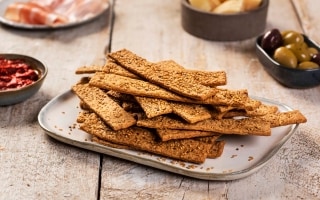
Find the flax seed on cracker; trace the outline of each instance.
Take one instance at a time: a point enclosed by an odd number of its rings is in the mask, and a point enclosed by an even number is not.
[[[153,67],[153,64],[131,52],[125,49],[119,51],[111,53],[107,55],[113,59],[122,66],[131,72],[142,77],[151,82],[167,89],[180,95],[194,99],[199,100],[204,100],[213,95],[217,92],[215,88],[208,87],[200,84],[196,82],[192,78],[188,77],[184,77],[181,70],[168,70],[162,69],[158,67]]]
[[[195,130],[217,132],[215,133],[224,134],[251,135],[270,136],[271,132],[270,122],[260,118],[254,118],[232,119],[220,119],[222,120],[211,119],[203,120],[199,122],[192,124],[183,121],[173,117],[166,115],[168,116],[160,116],[149,119],[137,119],[137,126],[145,127],[150,128],[157,128],[178,129]]]
[[[173,113],[179,116],[189,123],[194,123],[207,119],[211,118],[211,113],[209,109],[204,105],[195,104],[187,103],[175,102],[171,101],[170,103],[172,110]]]
[[[96,72],[104,70],[103,69],[103,67],[101,66],[91,65],[93,66],[83,66],[76,69],[75,73],[78,74],[92,74]]]
[[[156,133],[158,134],[161,139],[161,141],[167,141],[176,139],[180,139],[195,138],[200,137],[213,136],[217,138],[221,135],[214,132],[204,131],[191,130],[175,129],[166,129],[158,128],[160,129],[156,129]]]
[[[214,145],[212,147],[209,152],[207,156],[207,158],[217,158],[221,156],[223,152],[224,148],[226,142],[224,141],[215,141]]]
[[[91,78],[89,84],[93,86],[105,89],[116,91],[122,93],[138,96],[156,98],[175,101],[182,102],[198,104],[223,105],[238,106],[242,106],[246,104],[248,98],[248,94],[247,90],[235,90],[217,89],[217,93],[213,96],[203,101],[199,101],[184,97],[171,92],[154,84],[145,81],[122,76],[100,72],[96,72]]]
[[[166,61],[155,63],[153,67],[157,69],[173,70],[180,70],[183,77],[196,83],[198,83],[206,86],[210,86],[212,87],[225,85],[227,84],[227,80],[226,73],[225,71],[212,71],[214,72],[195,70],[191,70],[183,69],[185,68],[172,60],[168,60],[170,61]]]
[[[303,114],[298,110],[293,110],[291,111],[290,111],[274,113],[267,114],[263,116],[256,118],[261,118],[265,120],[266,121],[270,122],[271,126],[272,127],[276,127],[283,126],[291,124],[307,123],[307,120]]]
[[[107,127],[99,117],[95,113],[91,113],[86,119],[86,121],[81,124],[80,128],[90,134],[98,137],[103,140],[117,144],[128,146],[137,150],[145,151],[167,157],[184,161],[202,164],[205,160],[213,144],[208,143],[191,139],[177,140],[170,141],[166,142],[158,142],[155,134],[151,131],[147,129],[136,127],[132,127],[125,129],[114,131]]]
[[[85,104],[89,106],[90,109],[96,113],[111,127],[116,130],[127,128],[135,124],[137,122],[132,115],[128,113],[115,102],[111,99],[108,96],[105,92],[98,88],[90,86],[86,84],[78,84],[74,86],[73,85],[72,89],[75,93]]]
[[[115,61],[111,59],[107,59],[107,61],[105,65],[103,66],[102,71],[108,73],[115,74],[127,77],[134,78],[139,78],[138,76],[130,72],[121,66],[119,64],[115,63]]]
[[[153,98],[143,97],[137,97],[139,96],[135,97],[136,101],[138,102],[148,118],[153,118],[151,117],[159,116],[165,114],[172,113],[173,110],[170,102],[167,101],[162,99]]]

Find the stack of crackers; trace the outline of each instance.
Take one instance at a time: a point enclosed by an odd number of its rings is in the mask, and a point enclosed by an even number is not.
[[[277,107],[264,104],[257,100],[250,98],[246,89],[236,90],[229,90],[219,86],[225,86],[227,82],[226,73],[222,71],[211,72],[186,69],[175,62],[171,60],[154,63],[147,60],[126,49],[107,54],[107,63],[102,67],[93,66],[79,67],[75,74],[88,74],[81,81],[72,87],[73,92],[78,96],[81,101],[80,105],[83,110],[79,115],[77,120],[80,124],[80,128],[92,136],[92,141],[116,148],[124,148],[148,152],[177,160],[201,164],[207,159],[213,159],[222,155],[225,142],[220,137],[227,134],[242,135],[271,136],[271,128],[287,125],[307,122],[306,118],[297,110],[280,113]]]

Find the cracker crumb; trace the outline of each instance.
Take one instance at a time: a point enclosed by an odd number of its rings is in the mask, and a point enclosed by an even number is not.
[[[248,159],[248,161],[252,161],[254,158],[255,157],[249,156]]]

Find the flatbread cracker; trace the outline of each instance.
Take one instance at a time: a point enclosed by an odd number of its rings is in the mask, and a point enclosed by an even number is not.
[[[172,110],[173,113],[179,116],[189,123],[194,123],[207,119],[211,118],[211,113],[209,109],[203,105],[186,103],[177,102],[173,102],[171,101],[170,103]]]
[[[273,113],[269,114],[259,117],[266,121],[270,122],[271,127],[276,127],[283,126],[291,124],[307,123],[307,120],[303,114],[298,110],[295,110],[291,111],[275,113]]]
[[[173,111],[171,104],[167,101],[162,99],[151,98],[145,97],[135,97],[136,101],[138,102],[148,118],[151,118],[156,116],[160,116],[160,115],[172,113]]]
[[[96,114],[92,113],[88,117],[85,122],[82,123],[80,127],[81,129],[90,134],[98,137],[109,142],[118,144],[128,146],[135,149],[145,151],[156,154],[171,158],[180,160],[199,164],[204,162],[212,145],[208,143],[190,139],[178,140],[174,140],[166,142],[158,142],[154,133],[147,129],[136,127],[132,127],[125,129],[114,131],[107,127],[103,122]]]
[[[76,69],[75,73],[78,74],[92,74],[96,72],[101,71],[103,70],[103,66],[99,66],[93,65],[91,66],[83,66]]]
[[[184,97],[178,95],[158,86],[151,83],[145,81],[117,75],[113,74],[109,74],[101,72],[97,72],[91,77],[89,84],[96,87],[104,89],[116,91],[122,93],[138,96],[156,98],[174,101],[190,103],[198,104],[219,105],[241,106],[245,105],[248,99],[248,94],[247,90],[233,90],[217,89],[217,93],[213,96],[203,101],[199,101]]]
[[[167,141],[177,139],[183,139],[200,137],[213,136],[217,138],[221,135],[214,132],[204,131],[190,130],[172,129],[156,129],[156,132],[162,141]]]
[[[103,145],[106,146],[119,149],[131,149],[132,151],[132,148],[128,146],[124,145],[121,145],[110,142],[107,141],[99,138],[95,136],[93,136],[92,139],[92,141]]]
[[[103,72],[108,73],[115,74],[127,77],[139,79],[140,77],[130,72],[121,66],[119,64],[115,63],[115,61],[111,59],[107,59],[107,61],[105,65],[102,69]]]
[[[199,100],[204,100],[213,95],[218,91],[214,88],[208,87],[200,84],[196,82],[192,78],[188,77],[184,77],[181,70],[168,70],[162,69],[158,67],[153,67],[153,64],[131,52],[125,49],[108,54],[109,58],[110,57],[122,66],[131,72],[155,84],[168,90],[183,96],[194,99]]]
[[[90,109],[99,115],[112,129],[117,130],[127,128],[135,124],[136,122],[135,118],[121,107],[115,102],[109,98],[107,94],[98,88],[90,86],[86,84],[78,84],[74,86],[73,85],[72,89],[75,93],[82,101],[88,105]]]
[[[159,128],[176,129],[195,130],[215,132],[221,134],[228,134],[247,135],[251,135],[270,136],[271,134],[270,122],[260,118],[254,118],[232,119],[223,119],[219,120],[211,119],[204,120],[193,124],[188,123],[173,117],[167,116],[160,116],[149,119],[137,119],[137,126],[145,127],[150,128],[156,128],[161,129]]]
[[[227,118],[238,117],[242,116],[245,117],[252,117],[263,116],[268,114],[272,114],[278,112],[278,108],[277,106],[273,106],[262,104],[259,107],[254,110],[249,110],[241,109],[234,108],[228,111],[221,113],[213,111],[211,112],[212,118],[217,119]]]
[[[170,61],[166,61],[155,63],[153,67],[160,69],[171,70],[181,70],[181,74],[183,77],[193,81],[193,82],[201,84],[207,86],[214,87],[219,86],[226,85],[227,81],[226,72],[224,71],[216,71],[212,72],[195,70],[187,70],[183,67],[174,61],[172,60],[168,60]]]
[[[210,150],[207,156],[207,158],[211,158],[212,159],[220,157],[222,155],[224,148],[226,142],[224,141],[215,141]]]

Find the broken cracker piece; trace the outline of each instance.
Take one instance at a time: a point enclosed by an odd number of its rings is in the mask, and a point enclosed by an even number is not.
[[[211,118],[211,112],[203,105],[194,104],[177,102],[173,102],[171,101],[170,103],[173,113],[179,116],[189,123],[194,123],[207,119]]]
[[[270,122],[271,126],[272,127],[276,127],[283,126],[291,124],[307,123],[307,120],[303,114],[298,110],[294,110],[292,111],[288,111],[284,112],[274,113],[269,114],[256,118],[260,118]]]
[[[75,73],[78,74],[92,74],[99,71],[102,71],[103,67],[101,66],[91,65],[93,66],[83,66],[76,69]]]
[[[224,148],[226,142],[224,141],[215,141],[210,150],[207,156],[207,158],[211,158],[211,159],[220,157],[222,155]]]
[[[128,113],[121,107],[115,102],[111,99],[108,96],[105,92],[98,88],[90,86],[86,84],[79,84],[72,87],[72,89],[75,93],[85,104],[89,106],[89,108],[100,116],[112,129],[117,130],[130,127],[136,123],[135,119],[132,115]]]
[[[168,102],[168,101],[161,99],[152,98],[144,97],[135,97],[136,101],[138,102],[148,118],[153,118],[151,117],[159,116],[165,114],[172,113],[173,110],[172,109],[171,103]]]

